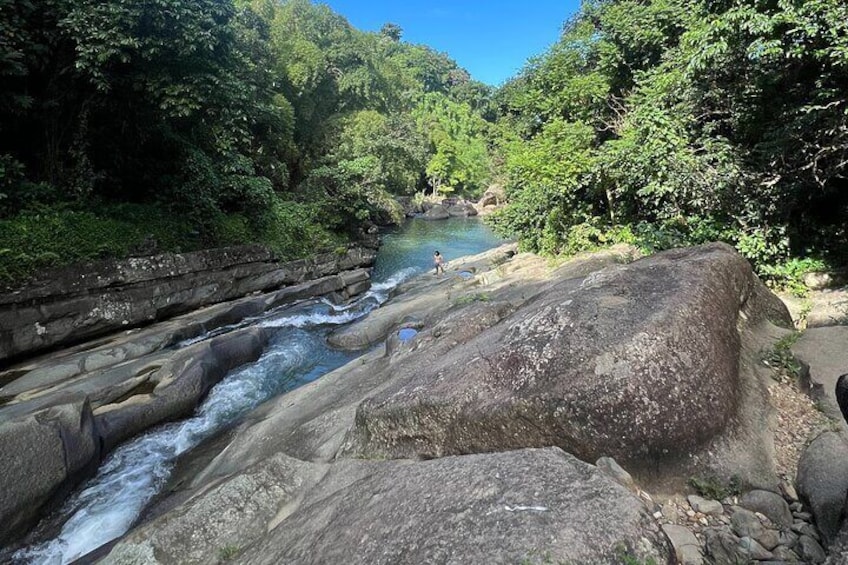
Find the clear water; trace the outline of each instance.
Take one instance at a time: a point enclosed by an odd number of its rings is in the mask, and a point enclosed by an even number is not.
[[[501,243],[479,220],[458,218],[435,223],[412,219],[400,228],[385,235],[376,263],[371,290],[352,304],[339,306],[320,299],[277,310],[227,329],[253,324],[273,329],[274,335],[264,353],[257,361],[234,370],[213,388],[191,418],[159,426],[123,444],[107,457],[96,474],[73,493],[58,512],[64,523],[59,534],[52,539],[19,550],[13,557],[15,563],[66,564],[123,535],[132,525],[147,505],[166,483],[178,457],[227,426],[237,421],[262,402],[313,380],[347,363],[359,354],[333,350],[326,345],[326,334],[334,327],[358,319],[386,301],[392,289],[405,280],[430,268],[433,251],[438,248],[447,260],[484,251]]]
[[[451,260],[461,257],[480,253],[504,243],[483,222],[475,218],[452,218],[440,221],[429,221],[415,218],[408,221],[401,227],[384,235],[383,244],[377,258],[374,271],[374,279],[380,281],[404,269],[412,269],[418,273],[433,269],[433,252],[438,250],[449,264]]]

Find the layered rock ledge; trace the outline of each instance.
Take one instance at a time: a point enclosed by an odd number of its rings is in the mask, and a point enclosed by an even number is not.
[[[179,254],[169,254],[81,265],[49,274],[25,288],[0,295],[0,363],[48,349],[71,344],[165,319],[209,305],[234,299],[256,292],[262,292],[372,265],[375,257],[374,250],[356,247],[337,253],[320,254],[311,258],[285,263],[277,262],[265,247],[247,246]]]

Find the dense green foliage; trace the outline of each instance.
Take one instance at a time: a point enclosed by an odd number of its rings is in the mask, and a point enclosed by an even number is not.
[[[490,173],[481,117],[490,92],[443,54],[401,41],[402,29],[389,23],[378,33],[360,33],[326,6],[302,0],[0,0],[0,279],[14,283],[42,266],[101,256],[123,256],[142,249],[185,250],[242,242],[266,242],[283,257],[299,256],[355,236],[363,225],[399,219],[393,195],[448,188],[477,193]],[[457,128],[450,125],[457,115],[463,120]]]
[[[492,179],[504,185],[510,203],[491,220],[501,233],[518,237],[524,248],[549,254],[571,253],[624,240],[651,250],[715,240],[732,242],[766,278],[799,280],[807,270],[846,260],[848,253],[848,6],[841,0],[588,0],[564,28],[560,40],[494,93],[441,53],[402,41],[403,29],[389,22],[377,33],[360,32],[326,6],[305,0],[0,0],[0,281],[15,282],[45,266],[89,258],[252,242],[264,242],[284,258],[337,246],[371,224],[399,221],[398,195],[478,195]]]
[[[730,242],[754,262],[762,275],[773,278],[798,277],[803,268],[822,265],[808,257],[845,262],[848,236],[848,5],[841,0],[792,1],[788,0],[727,1],[687,0],[591,0],[567,23],[559,41],[496,94],[500,170],[511,204],[493,220],[500,232],[517,235],[525,248],[550,253],[570,252],[616,241],[629,241],[653,249],[719,239]]]

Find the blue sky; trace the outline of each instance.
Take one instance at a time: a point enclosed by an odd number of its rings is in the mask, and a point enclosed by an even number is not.
[[[439,51],[446,52],[478,80],[496,86],[515,74],[529,57],[540,54],[558,38],[563,23],[579,9],[579,0],[373,0],[320,0],[345,17],[356,27],[365,31],[377,31],[386,21],[398,24],[404,31],[403,40],[413,43],[423,43]]]

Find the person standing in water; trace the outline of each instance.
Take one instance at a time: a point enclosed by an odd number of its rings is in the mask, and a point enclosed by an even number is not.
[[[440,274],[444,274],[444,259],[438,250],[435,250],[433,258],[436,275]]]

